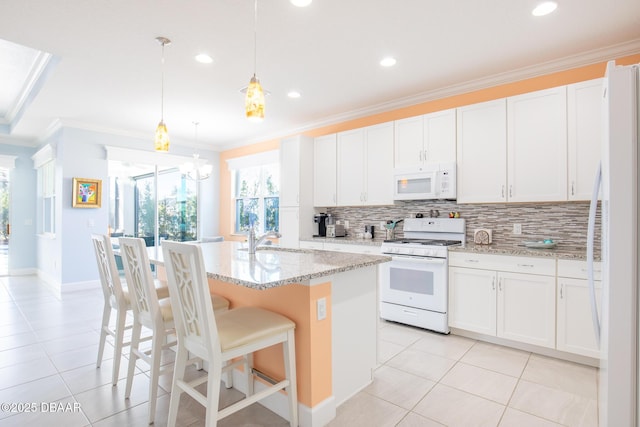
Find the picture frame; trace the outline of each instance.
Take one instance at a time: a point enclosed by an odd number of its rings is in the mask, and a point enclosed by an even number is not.
[[[72,206],[74,208],[101,208],[102,188],[102,181],[97,179],[79,178],[73,177],[73,183]]]

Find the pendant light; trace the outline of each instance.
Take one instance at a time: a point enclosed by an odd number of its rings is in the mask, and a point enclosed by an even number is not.
[[[264,92],[259,80],[256,78],[257,58],[257,0],[254,0],[254,73],[246,90],[245,107],[246,117],[251,121],[260,122],[264,119],[265,97]]]
[[[199,154],[193,154],[193,161],[187,162],[183,164],[179,167],[180,171],[188,178],[197,182],[208,179],[211,175],[214,167],[204,159],[200,159]],[[198,128],[199,122],[194,121],[195,133],[194,131],[196,146],[198,139]]]
[[[155,151],[160,152],[168,152],[170,143],[166,125],[165,124],[163,119],[164,105],[164,47],[172,42],[169,39],[164,37],[157,37],[156,41],[161,44],[162,48],[161,73],[161,119],[156,129],[155,138]]]

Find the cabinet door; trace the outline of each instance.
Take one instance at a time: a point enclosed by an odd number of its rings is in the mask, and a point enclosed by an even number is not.
[[[365,149],[365,133],[363,129],[358,129],[350,131],[338,133],[337,140],[337,206],[350,206],[361,205],[364,203]]]
[[[557,313],[557,349],[590,357],[599,358],[600,354],[599,347],[596,341],[591,313],[589,286],[585,279],[558,278]],[[596,298],[599,314],[601,305],[601,282],[595,280],[596,292]]]
[[[300,221],[299,214],[299,208],[295,207],[280,207],[279,212],[279,231],[282,235],[279,239],[279,245],[286,248],[299,248],[299,228],[300,230],[299,221]]]
[[[290,206],[299,206],[300,178],[300,142],[298,138],[291,138],[280,141],[280,185],[279,202],[281,207]]]
[[[451,109],[429,114],[424,116],[424,158],[429,162],[456,162],[456,109]]]
[[[555,349],[555,276],[547,276],[498,272],[497,326],[497,336],[513,340]]]
[[[507,98],[507,121],[508,135],[507,139],[508,167],[508,200],[515,202],[548,201],[567,201],[567,124],[566,101],[566,85]]]
[[[395,134],[394,151],[395,156],[394,164],[395,168],[419,168],[422,166],[424,153],[423,152],[423,116],[419,116],[394,121]]]
[[[368,127],[364,129],[366,146],[365,153],[364,201],[365,205],[393,205],[393,153],[394,127],[393,123],[385,123],[379,125]]]
[[[337,138],[336,134],[331,134],[314,139],[314,181],[313,185],[314,191],[314,206],[322,207],[335,206],[337,201],[336,196],[337,161],[336,156],[337,142]]]
[[[449,326],[494,336],[496,335],[496,275],[495,271],[455,267],[449,267]]]
[[[603,111],[603,79],[596,79],[567,86],[568,136],[568,200],[590,200],[592,192],[596,169],[601,157],[601,148],[604,118]]]
[[[506,174],[507,168],[506,135],[506,99],[498,100],[457,108],[457,203],[470,203],[501,202],[506,201]]]

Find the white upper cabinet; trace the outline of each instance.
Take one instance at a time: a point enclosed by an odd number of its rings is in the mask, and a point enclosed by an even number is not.
[[[597,166],[600,160],[604,118],[603,113],[603,79],[597,79],[569,85],[567,86],[568,136],[568,200],[590,200]]]
[[[365,183],[365,188],[364,203],[368,205],[393,205],[393,153],[394,127],[392,123],[384,123],[382,124],[365,128],[366,154]]]
[[[314,176],[313,185],[314,190],[313,195],[314,201],[313,206],[322,207],[336,206],[337,201],[336,192],[337,164],[337,134],[331,134],[325,136],[314,138],[314,165],[313,172]]]
[[[393,140],[394,130],[393,123],[382,124],[339,133],[337,139],[337,206],[380,205],[386,205],[393,204]]]
[[[507,98],[507,106],[508,200],[513,202],[562,201],[567,200],[567,116],[566,85]]]
[[[363,204],[364,191],[365,157],[365,134],[363,128],[354,130],[338,133],[337,142],[337,202],[338,206],[351,206]]]
[[[457,108],[457,203],[469,203],[502,202],[506,201],[507,146],[506,141],[507,136],[506,127],[506,99],[496,100]]]
[[[313,196],[311,190],[313,186],[313,156],[314,146],[312,138],[300,135],[295,137],[285,139],[280,142],[280,191],[279,198],[280,206],[279,229],[282,236],[278,244],[284,247],[298,248],[299,237],[310,237],[312,233],[314,212],[313,205]]]
[[[451,109],[395,121],[394,168],[414,168],[420,170],[425,162],[456,162],[456,109]]]

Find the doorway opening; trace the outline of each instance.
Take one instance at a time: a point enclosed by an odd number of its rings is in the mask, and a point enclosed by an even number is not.
[[[9,249],[10,225],[10,214],[9,210],[10,204],[10,192],[9,169],[4,168],[0,168],[0,276],[7,276],[9,273],[8,265]]]

